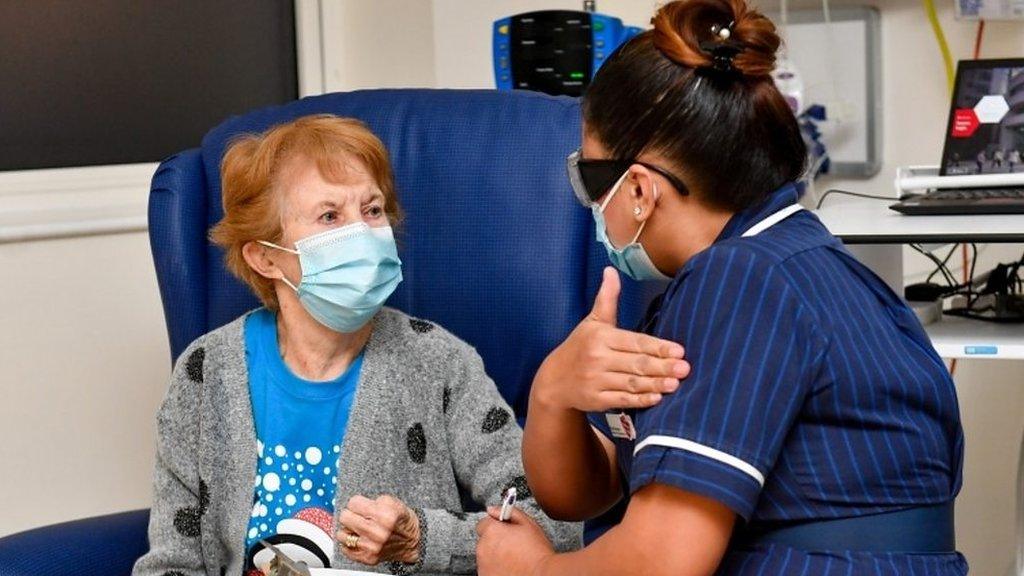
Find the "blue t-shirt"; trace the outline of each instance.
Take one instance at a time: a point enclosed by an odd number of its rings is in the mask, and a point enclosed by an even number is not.
[[[246,575],[271,557],[258,542],[266,539],[296,560],[306,561],[311,567],[329,567],[333,548],[333,517],[338,458],[360,374],[363,355],[358,356],[348,369],[337,379],[325,382],[311,382],[298,377],[287,367],[279,352],[275,314],[263,308],[247,316],[244,333],[249,384],[257,441],[258,471],[255,481],[253,504],[247,536]]]
[[[631,412],[636,439],[613,438],[632,493],[651,483],[665,484],[717,500],[754,527],[767,523],[852,517],[952,501],[961,486],[963,437],[953,381],[911,310],[876,276],[854,259],[809,211],[798,212],[751,237],[743,234],[796,201],[796,189],[787,185],[762,204],[735,215],[712,246],[689,261],[670,284],[657,311],[644,326],[645,332],[684,344],[693,370],[678,390],[650,409]],[[730,548],[717,573],[731,575],[802,574],[964,574],[967,568],[960,554],[930,555],[853,553],[814,554],[773,545],[750,549]],[[604,414],[595,414],[590,421],[611,438],[615,435]]]

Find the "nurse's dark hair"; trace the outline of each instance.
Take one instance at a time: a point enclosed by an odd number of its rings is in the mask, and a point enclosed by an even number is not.
[[[640,34],[621,46],[599,70],[583,97],[583,115],[586,131],[608,149],[613,159],[633,159],[648,151],[661,154],[701,199],[715,206],[736,211],[754,205],[787,182],[798,180],[804,172],[807,152],[796,119],[770,76],[781,41],[772,22],[741,0],[677,0],[661,7],[651,21],[654,29]]]

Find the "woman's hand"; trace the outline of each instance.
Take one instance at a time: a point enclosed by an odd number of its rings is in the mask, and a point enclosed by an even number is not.
[[[415,512],[398,499],[388,494],[373,500],[357,494],[351,498],[340,516],[341,529],[336,535],[341,551],[348,559],[371,566],[388,561],[396,561],[408,564],[416,563],[419,559],[420,537],[420,528],[418,518]]]
[[[679,387],[679,380],[689,374],[690,366],[684,359],[684,349],[679,343],[617,328],[617,304],[621,288],[618,274],[612,267],[607,267],[591,314],[579,324],[562,344],[549,354],[538,371],[533,384],[531,401],[536,400],[548,407],[558,409],[573,409],[583,412],[600,412],[613,409],[644,408],[658,404],[663,394],[674,392]]]
[[[477,526],[478,539],[476,555],[478,576],[532,576],[538,573],[545,561],[555,553],[544,532],[534,520],[517,508],[513,510],[512,516],[508,522],[500,522],[498,518],[500,513],[500,507],[488,507],[489,516],[482,519]]]

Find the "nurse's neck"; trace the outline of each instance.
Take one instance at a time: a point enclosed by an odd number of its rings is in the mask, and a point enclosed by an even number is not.
[[[658,204],[658,208],[652,214],[640,240],[655,265],[668,276],[673,276],[691,259],[712,245],[730,220],[735,212],[710,206],[691,195],[684,197],[668,193]]]

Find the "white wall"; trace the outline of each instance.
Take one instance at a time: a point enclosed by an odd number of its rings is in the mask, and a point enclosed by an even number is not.
[[[146,235],[133,234],[0,245],[0,395],[0,459],[3,475],[0,493],[0,534],[67,519],[148,505],[153,446],[153,415],[165,388],[169,365],[166,337]],[[575,0],[361,0],[324,0],[324,83],[332,90],[388,86],[492,87],[490,23],[499,17],[536,8],[579,7]],[[1024,364],[1017,362],[961,361],[956,377],[967,438],[966,483],[958,503],[958,540],[977,574],[1002,576],[1010,562],[1013,542],[1013,491],[1017,451],[1024,424]],[[872,193],[889,192],[896,165],[937,161],[948,105],[941,61],[918,0],[874,0],[882,11],[884,69],[885,163],[881,174],[870,181],[841,181],[833,184]],[[987,29],[985,56],[1024,55],[1024,26],[994,22]],[[599,0],[600,11],[622,15],[628,24],[645,25],[656,2],[645,0]],[[974,31],[972,24],[954,22],[950,2],[939,2],[952,49],[960,57],[968,57]],[[1019,255],[1020,245],[1007,249],[989,249],[982,264]],[[908,255],[908,270],[922,269],[922,264]],[[765,9],[777,8],[777,2],[766,2]],[[793,1],[792,6],[817,4]]]
[[[165,390],[169,366],[169,351],[146,234],[139,233],[76,239],[0,244],[0,435],[1,478],[0,483],[0,534],[75,518],[149,506],[154,447],[155,410]]]
[[[348,0],[324,0],[322,4],[322,22],[324,54],[325,85],[328,91],[352,90],[369,88],[435,87],[434,45],[434,27],[431,3],[427,1],[391,0],[354,1]]]

